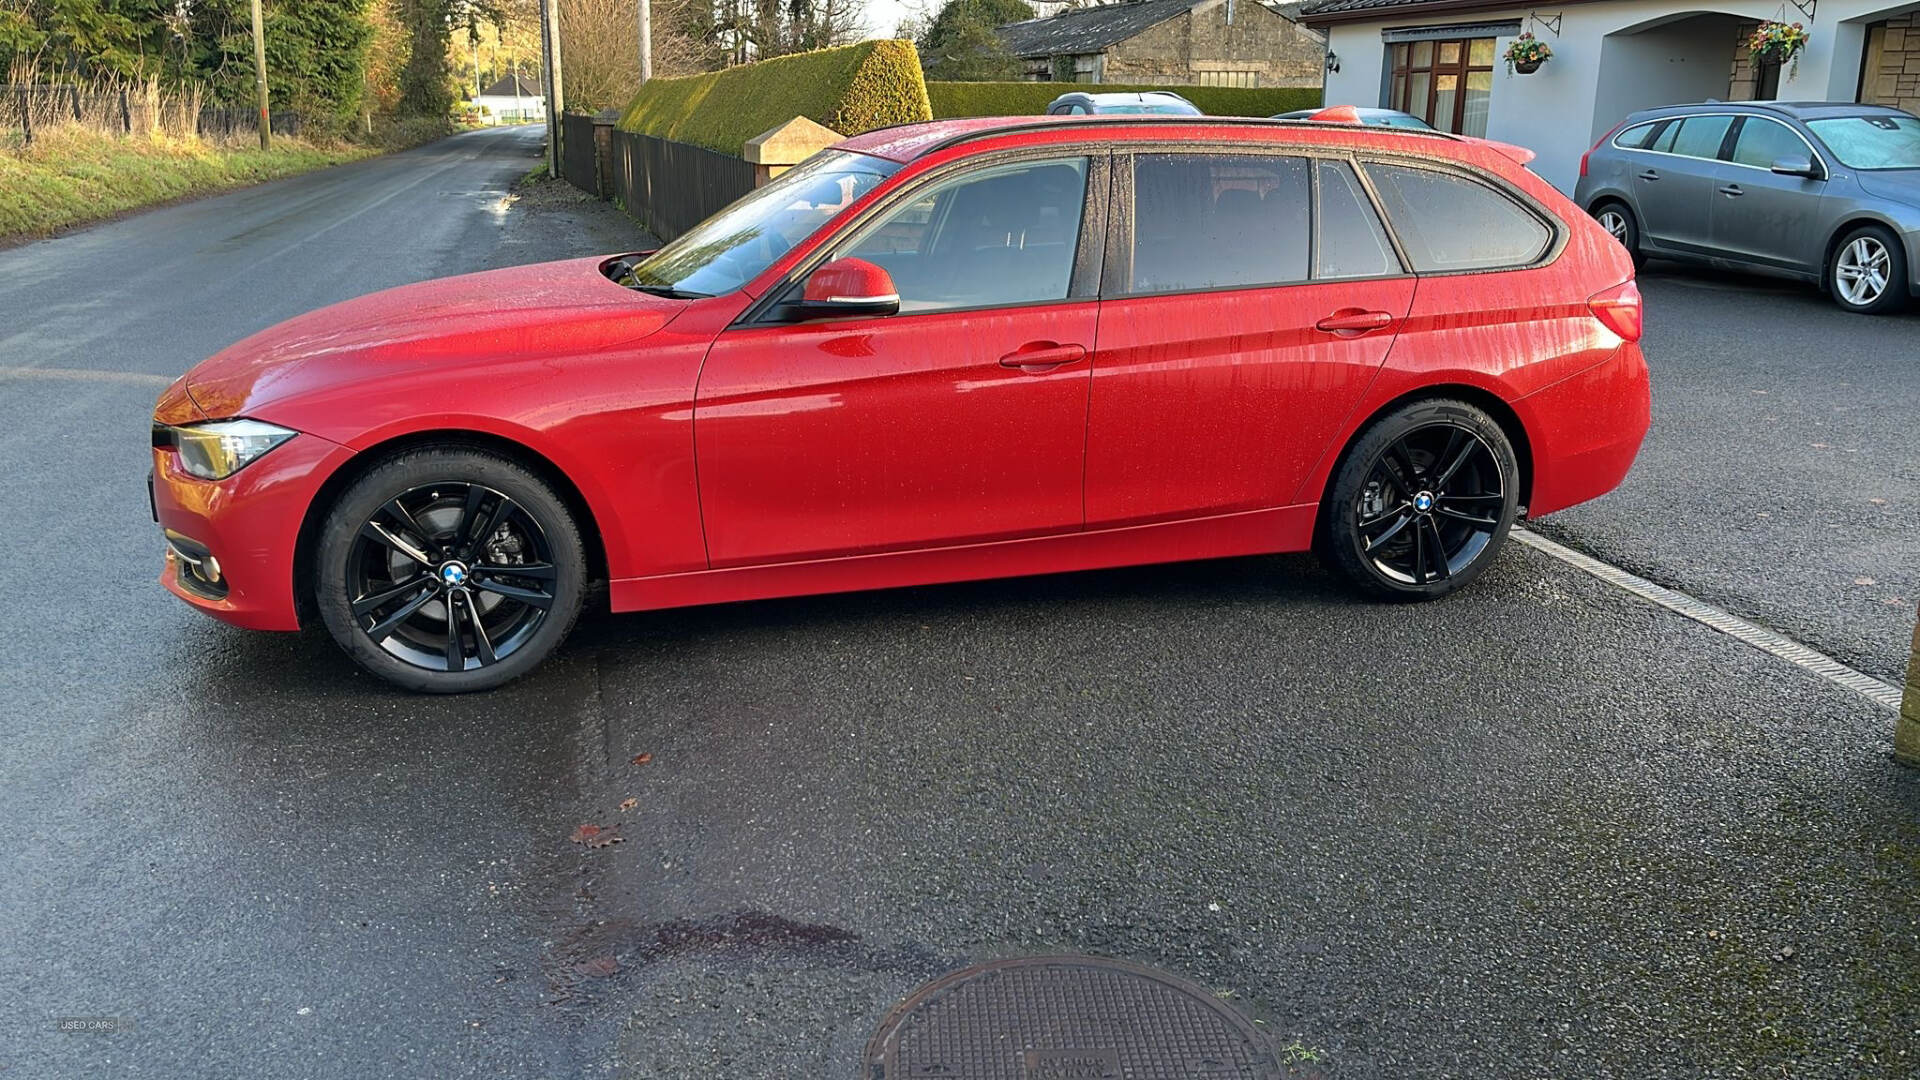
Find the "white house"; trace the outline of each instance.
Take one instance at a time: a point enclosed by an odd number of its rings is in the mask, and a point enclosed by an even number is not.
[[[1860,101],[1917,110],[1920,98],[1920,4],[1865,0],[1759,0],[1710,0],[1691,6],[1666,0],[1594,0],[1519,6],[1486,0],[1323,0],[1306,8],[1301,21],[1328,33],[1326,103],[1396,108],[1415,113],[1444,129],[1519,144],[1537,151],[1534,171],[1566,192],[1573,191],[1581,156],[1631,111],[1658,105],[1715,99]],[[1761,21],[1802,22],[1812,36],[1795,61],[1784,66],[1752,63],[1744,40]],[[1553,58],[1531,75],[1510,74],[1499,58],[1515,36],[1528,30],[1553,49]]]
[[[543,121],[545,113],[544,98],[537,83],[525,80],[516,72],[502,77],[474,98],[471,104],[482,109],[485,122],[492,125]]]

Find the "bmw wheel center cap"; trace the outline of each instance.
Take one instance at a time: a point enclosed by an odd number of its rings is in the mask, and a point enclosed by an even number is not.
[[[441,567],[439,573],[443,582],[447,587],[455,588],[463,585],[468,577],[468,569],[458,561],[450,561]]]
[[[1417,494],[1413,500],[1413,506],[1418,512],[1426,513],[1432,510],[1435,500],[1431,493],[1423,491]]]

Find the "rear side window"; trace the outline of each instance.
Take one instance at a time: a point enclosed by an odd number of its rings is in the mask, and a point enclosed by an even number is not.
[[[1193,290],[1299,282],[1308,279],[1310,194],[1307,162],[1304,158],[1257,155],[1199,154],[1144,154],[1134,157],[1134,215],[1131,289],[1135,293]]]
[[[1725,115],[1687,117],[1678,126],[1678,133],[1672,144],[1671,152],[1685,156],[1708,159],[1716,158],[1734,117]]]
[[[1509,197],[1480,182],[1452,173],[1369,161],[1364,168],[1380,196],[1389,220],[1417,272],[1442,273],[1527,265],[1542,256],[1553,237],[1548,225]]]
[[[1805,142],[1795,133],[1784,125],[1772,120],[1758,117],[1747,117],[1736,136],[1731,157],[1732,162],[1768,169],[1777,160],[1790,157],[1811,158],[1810,152]]]
[[[1384,230],[1350,166],[1342,162],[1322,160],[1315,165],[1318,188],[1318,211],[1315,218],[1316,233],[1314,278],[1334,278],[1377,276],[1398,273],[1401,269]]]

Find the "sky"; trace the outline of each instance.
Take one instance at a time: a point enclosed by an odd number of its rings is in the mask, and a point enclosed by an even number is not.
[[[919,0],[865,0],[864,11],[869,38],[892,38],[901,20],[919,11],[929,9],[929,5]]]

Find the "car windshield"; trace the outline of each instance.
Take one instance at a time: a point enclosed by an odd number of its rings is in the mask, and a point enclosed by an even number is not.
[[[1876,114],[1809,120],[1807,126],[1818,135],[1832,153],[1847,167],[1864,170],[1920,169],[1920,119],[1904,114]]]
[[[1199,110],[1191,105],[1168,102],[1169,103],[1105,104],[1096,106],[1097,113],[1106,114],[1121,114],[1132,115],[1141,114],[1200,115]]]
[[[708,296],[734,291],[764,271],[790,249],[899,169],[898,163],[846,151],[825,151],[734,203],[667,244],[631,271],[621,282],[643,290],[677,296]]]

